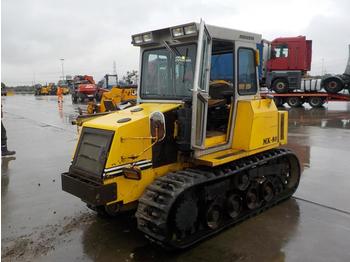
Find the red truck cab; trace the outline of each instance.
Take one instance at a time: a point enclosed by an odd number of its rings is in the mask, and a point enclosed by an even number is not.
[[[306,36],[299,36],[297,37],[286,37],[274,39],[271,43],[271,58],[267,62],[267,68],[269,71],[286,70],[296,70],[301,71],[305,73],[311,69],[312,47],[312,40],[306,40]]]
[[[279,93],[285,93],[291,90],[300,88],[301,78],[311,69],[312,51],[312,40],[307,40],[305,36],[298,36],[296,37],[282,37],[274,39],[272,42],[269,42],[269,54],[267,58],[265,68],[266,68],[264,77],[267,87]]]

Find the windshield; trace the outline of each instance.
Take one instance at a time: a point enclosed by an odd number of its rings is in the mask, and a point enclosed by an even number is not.
[[[156,49],[152,50],[148,50],[143,53],[141,89],[141,97],[145,99],[181,99],[185,97],[191,96],[191,90],[193,87],[193,83],[195,67],[196,45],[192,43],[191,45],[171,46],[172,51],[165,48]]]
[[[103,88],[107,89],[111,89],[113,86],[117,86],[118,84],[118,80],[117,76],[113,75],[107,75],[101,80],[100,80],[98,85],[102,87]],[[107,84],[107,79],[108,81],[108,87]]]

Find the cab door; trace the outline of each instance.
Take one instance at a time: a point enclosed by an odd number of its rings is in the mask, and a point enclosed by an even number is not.
[[[211,38],[203,20],[201,20],[200,24],[198,42],[196,64],[194,78],[193,90],[192,99],[192,121],[191,140],[191,144],[192,148],[204,149],[205,147],[206,130],[207,122],[209,91],[210,64],[211,48]]]

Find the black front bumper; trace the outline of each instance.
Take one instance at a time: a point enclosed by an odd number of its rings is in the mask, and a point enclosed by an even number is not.
[[[62,173],[61,176],[62,186],[62,190],[67,192],[82,199],[83,201],[96,206],[104,205],[108,203],[117,199],[117,187],[116,183],[109,184],[105,185],[83,179],[78,176],[73,175],[68,173]]]

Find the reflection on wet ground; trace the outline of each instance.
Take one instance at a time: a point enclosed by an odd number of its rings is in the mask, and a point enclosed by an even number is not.
[[[298,154],[304,170],[299,188],[293,198],[190,249],[180,252],[170,252],[150,244],[137,229],[135,219],[132,215],[124,215],[116,219],[100,218],[86,208],[80,200],[61,191],[60,174],[68,169],[76,142],[77,128],[70,124],[81,108],[85,111],[86,105],[72,105],[70,97],[65,97],[63,105],[57,104],[57,97],[17,96],[4,98],[4,123],[7,129],[9,147],[17,151],[16,158],[2,158],[1,190],[2,228],[2,260],[7,261],[187,261],[347,261],[350,256],[348,245],[350,241],[350,180],[348,176],[349,165],[350,133],[349,127],[350,111],[350,103],[329,103],[325,109],[313,109],[305,108],[289,109],[289,146]]]
[[[303,107],[298,108],[291,108],[287,109],[289,114],[289,126],[314,126],[324,128],[341,128],[350,129],[350,115],[348,110],[329,110],[326,108],[311,108],[307,109]]]
[[[126,259],[131,257],[136,261],[215,261],[230,261],[252,259],[256,260],[260,258],[263,261],[272,261],[286,257],[282,249],[285,244],[293,235],[298,224],[299,218],[299,207],[295,199],[291,199],[281,205],[234,228],[230,229],[207,241],[202,243],[191,249],[179,252],[169,252],[144,241],[141,234],[137,231],[135,222],[129,218],[122,218],[110,222],[102,223],[98,219],[89,225],[83,234],[83,244],[85,253],[94,261],[107,261],[117,257]],[[111,251],[106,252],[102,249],[96,249],[96,246],[101,244]],[[251,252],[256,248],[261,248],[265,250],[265,253],[255,252]],[[270,237],[268,242],[262,241],[268,236]],[[283,219],[279,216],[283,212]],[[252,240],[252,233],[255,237]],[[96,235],[101,236],[96,239]]]

